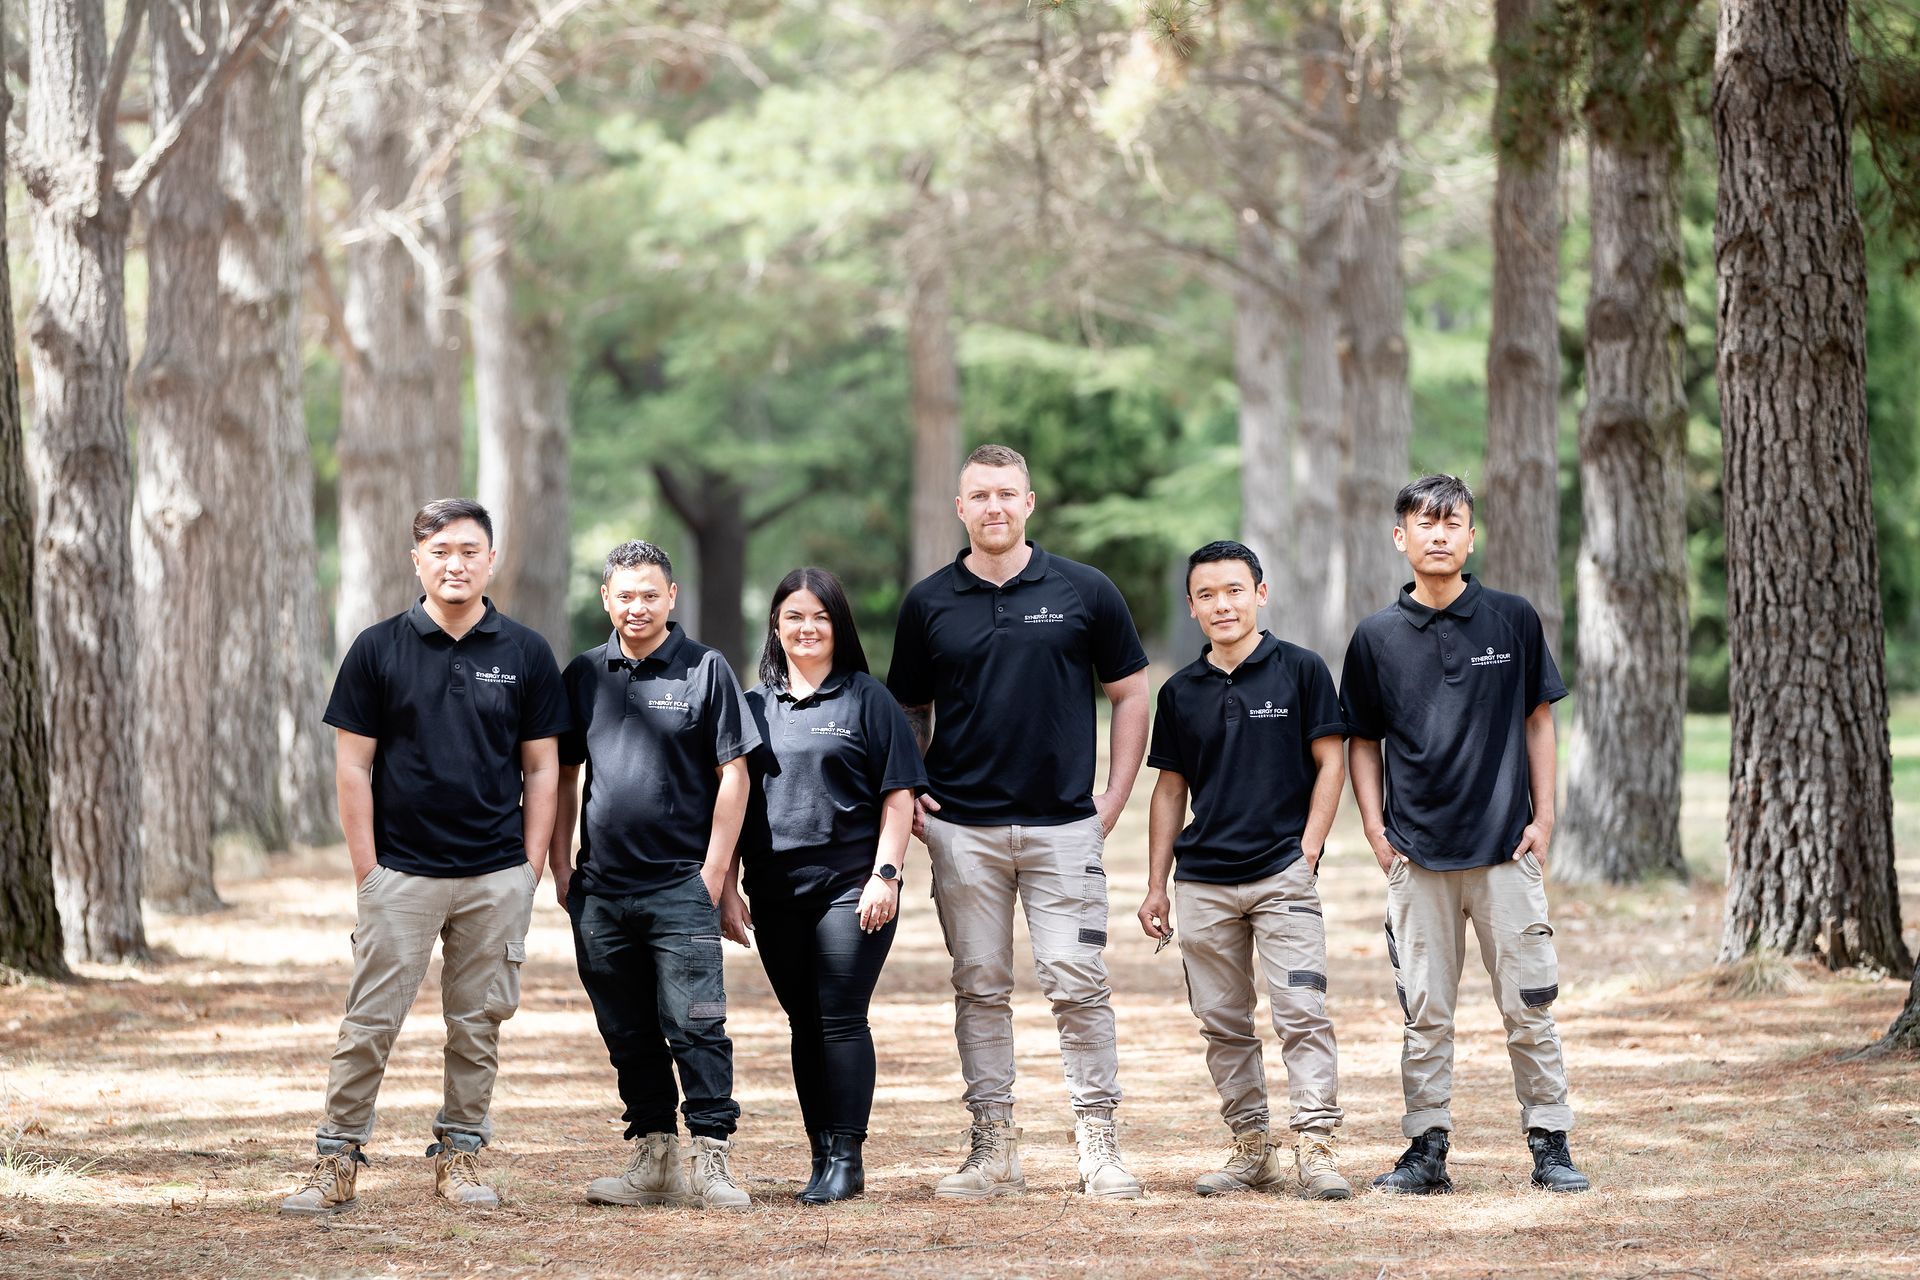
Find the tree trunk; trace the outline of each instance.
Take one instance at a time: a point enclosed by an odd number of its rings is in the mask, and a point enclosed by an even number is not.
[[[447,181],[436,188],[423,219],[422,236],[433,266],[425,273],[427,330],[432,347],[432,410],[423,457],[423,487],[428,499],[458,496],[463,490],[464,409],[463,396],[467,333],[463,242],[465,229],[456,158]]]
[[[49,1],[30,6],[27,142],[35,154],[65,161],[55,181],[30,192],[37,287],[29,334],[35,389],[34,429],[28,440],[36,485],[39,554],[35,564],[35,618],[47,700],[50,824],[58,904],[68,952],[72,958],[111,963],[145,957],[138,842],[139,766],[134,687],[129,524],[131,483],[124,397],[129,357],[123,301],[128,206],[85,158],[97,154],[91,138],[108,60],[102,0]]]
[[[1586,327],[1587,403],[1581,417],[1582,537],[1578,563],[1579,617],[1577,699],[1556,861],[1566,879],[1625,883],[1659,875],[1687,876],[1679,833],[1688,628],[1685,528],[1685,445],[1687,410],[1682,367],[1686,317],[1678,184],[1681,154],[1672,42],[1657,37],[1663,27],[1677,38],[1679,25],[1630,2],[1595,6],[1588,114],[1592,260]]]
[[[742,612],[746,570],[747,541],[752,527],[746,514],[746,489],[738,478],[703,468],[696,472],[690,484],[667,466],[655,464],[654,472],[662,494],[693,538],[699,585],[697,640],[722,652],[738,673],[749,669],[749,657],[757,663],[757,650],[749,653]]]
[[[1865,407],[1865,280],[1862,230],[1854,201],[1850,149],[1855,75],[1844,0],[1721,0],[1712,113],[1720,160],[1715,245],[1719,281],[1718,378],[1723,423],[1732,737],[1728,904],[1721,956],[1730,960],[1757,946],[1818,958],[1832,968],[1866,963],[1905,973],[1912,963],[1901,937],[1893,852],[1883,633]],[[1782,557],[1782,521],[1794,532],[1792,557]]]
[[[1874,1052],[1920,1052],[1920,967],[1916,967],[1905,1006],[1896,1018],[1884,1037],[1870,1049]]]
[[[1496,0],[1493,63],[1498,83],[1493,129],[1499,144],[1492,216],[1493,284],[1487,379],[1489,419],[1482,510],[1484,575],[1492,586],[1526,596],[1540,615],[1551,651],[1560,653],[1562,616],[1559,568],[1558,405],[1560,379],[1558,297],[1560,132],[1549,115],[1520,91],[1516,81],[1536,71],[1527,64],[1543,8],[1542,0]]]
[[[213,878],[213,733],[217,621],[225,547],[252,542],[251,531],[231,526],[220,493],[223,457],[216,412],[224,382],[218,327],[205,324],[207,300],[215,296],[224,208],[217,180],[221,131],[209,124],[193,131],[152,185],[147,206],[148,333],[133,385],[138,415],[138,468],[132,534],[140,646],[136,665],[141,769],[140,837],[143,896],[161,910],[192,913],[222,908]],[[200,0],[184,13],[153,22],[152,98],[155,126],[161,127],[180,110],[223,39],[220,3]]]
[[[49,839],[47,737],[42,712],[33,608],[34,529],[23,446],[7,248],[6,183],[0,183],[0,966],[41,975],[66,977]],[[12,97],[0,81],[0,172],[6,172],[5,127],[11,117]],[[6,64],[7,5],[0,0],[0,65]]]
[[[540,632],[563,660],[572,650],[566,606],[570,548],[568,452],[570,429],[567,398],[567,365],[558,335],[558,322],[548,316],[524,316],[516,302],[513,208],[504,202],[473,223],[473,263],[470,269],[475,398],[479,428],[478,494],[493,518],[500,555],[492,592],[499,607]]]
[[[247,710],[215,717],[216,828],[250,831],[270,850],[292,841],[317,845],[337,838],[333,796],[332,733],[322,722],[332,651],[319,594],[313,518],[313,471],[303,406],[299,324],[304,261],[305,158],[302,132],[300,63],[294,34],[277,37],[233,82],[225,106],[220,181],[229,212],[221,247],[219,312],[226,374],[219,436],[236,457],[222,487],[222,505],[248,533],[231,539],[220,622],[221,688]]]
[[[908,292],[907,339],[914,438],[909,573],[914,582],[950,562],[962,540],[954,505],[962,456],[961,403],[948,268],[947,216],[945,202],[932,190],[930,165],[923,165],[909,177],[918,184],[912,225],[905,239]]]
[[[1299,363],[1293,485],[1296,537],[1309,553],[1294,557],[1287,609],[1297,616],[1298,641],[1335,663],[1347,642],[1343,528],[1338,504],[1345,449],[1340,338],[1339,275],[1340,201],[1337,196],[1339,155],[1329,147],[1311,140],[1301,143],[1295,184],[1301,219],[1301,243],[1295,275],[1299,301],[1297,321]],[[1328,137],[1338,137],[1345,109],[1345,60],[1337,15],[1320,9],[1303,21],[1300,54],[1301,97],[1310,110],[1309,124]]]
[[[343,372],[339,442],[340,588],[336,606],[335,645],[340,654],[369,624],[406,608],[417,592],[409,556],[411,515],[427,500],[452,494],[432,488],[433,471],[445,468],[429,447],[440,424],[436,385],[437,352],[427,314],[431,291],[425,270],[393,228],[396,211],[408,192],[417,164],[411,125],[419,109],[418,96],[407,89],[390,44],[403,34],[374,18],[351,65],[344,133],[349,151],[347,171],[349,202],[359,214],[348,249],[344,308],[349,352]]]
[[[1394,498],[1407,477],[1411,426],[1408,350],[1404,335],[1404,283],[1400,219],[1399,84],[1392,51],[1397,42],[1397,18],[1387,5],[1382,29],[1369,39],[1359,32],[1347,51],[1350,70],[1348,123],[1339,189],[1345,202],[1340,281],[1344,343],[1346,434],[1351,443],[1340,488],[1345,527],[1346,607],[1343,629],[1390,603],[1408,575],[1405,559],[1395,550],[1391,535]]]
[[[1291,578],[1292,547],[1297,536],[1292,505],[1293,426],[1288,374],[1287,332],[1275,232],[1248,206],[1237,220],[1240,271],[1234,294],[1234,366],[1239,398],[1238,412],[1242,508],[1241,538],[1259,558],[1268,577],[1280,582]],[[1302,639],[1290,608],[1272,608],[1267,625],[1290,640]]]

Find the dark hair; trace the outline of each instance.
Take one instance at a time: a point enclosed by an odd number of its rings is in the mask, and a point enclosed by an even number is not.
[[[1263,580],[1263,570],[1257,555],[1248,547],[1240,542],[1229,540],[1218,540],[1200,547],[1188,557],[1187,578],[1190,593],[1190,582],[1192,570],[1202,564],[1233,560],[1244,562],[1251,571],[1253,583],[1257,587]]]
[[[1462,478],[1446,474],[1429,474],[1409,483],[1400,490],[1395,501],[1396,522],[1403,523],[1409,515],[1425,513],[1443,519],[1454,514],[1457,509],[1465,508],[1470,521],[1474,502],[1472,491]]]
[[[760,681],[771,688],[786,688],[789,676],[787,659],[777,633],[780,609],[788,597],[801,590],[809,591],[819,599],[827,612],[833,635],[833,673],[850,671],[869,672],[869,665],[860,641],[850,605],[841,583],[830,571],[815,567],[801,567],[790,571],[775,588],[769,610],[767,635],[759,665]]]
[[[494,535],[493,525],[487,509],[478,502],[463,498],[446,498],[428,502],[415,513],[412,522],[412,535],[415,546],[422,543],[447,526],[460,520],[473,520],[481,526],[491,547]]]
[[[645,564],[659,567],[669,586],[675,582],[671,562],[666,552],[656,545],[642,540],[629,540],[614,547],[606,557],[603,573],[603,583],[609,581],[614,572],[623,569],[635,569]]]

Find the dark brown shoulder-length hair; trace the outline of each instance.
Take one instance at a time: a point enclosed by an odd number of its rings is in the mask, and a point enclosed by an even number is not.
[[[778,621],[781,608],[788,597],[800,590],[809,591],[821,601],[828,615],[833,634],[833,672],[837,674],[850,671],[870,672],[844,588],[834,574],[822,568],[807,566],[791,570],[776,587],[769,610],[767,634],[759,665],[760,682],[771,688],[786,688],[789,678],[787,658],[779,640]]]

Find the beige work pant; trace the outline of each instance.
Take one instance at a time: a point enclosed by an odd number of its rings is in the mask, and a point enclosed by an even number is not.
[[[1337,1052],[1334,1031],[1325,1009],[1326,967],[1325,928],[1315,875],[1303,857],[1276,874],[1236,886],[1174,881],[1175,921],[1186,977],[1190,1007],[1200,1022],[1209,1070],[1221,1100],[1221,1114],[1232,1133],[1270,1126],[1262,1043],[1255,1026],[1256,998],[1252,962],[1257,958],[1270,1000],[1272,1018],[1288,1077],[1292,1130],[1330,1131],[1343,1116],[1337,1102]]]
[[[375,1102],[392,1046],[428,968],[436,938],[443,942],[442,1003],[446,1028],[443,1105],[433,1124],[433,1135],[453,1146],[475,1151],[491,1138],[489,1107],[495,1080],[500,1023],[512,1016],[519,1002],[521,969],[533,903],[534,877],[529,863],[523,863],[487,874],[460,878],[421,877],[377,865],[359,886],[353,939],[355,970],[328,1080],[324,1120],[316,1136],[322,1152],[368,1141],[375,1123]]]
[[[1014,1103],[1013,968],[1013,912],[1016,894],[1024,907],[1039,984],[1053,1006],[1070,1097],[1077,1112],[1110,1112],[1120,1101],[1114,1016],[1108,975],[1102,953],[1107,940],[1108,893],[1103,863],[1104,840],[1097,817],[1058,826],[975,827],[926,818],[934,898],[952,964],[958,1044],[966,1105],[980,1119],[1010,1119]]]
[[[1435,873],[1401,857],[1388,874],[1387,938],[1405,1021],[1402,1052],[1403,1133],[1411,1139],[1434,1127],[1450,1131],[1455,1006],[1463,964],[1466,924],[1473,925],[1504,1023],[1523,1129],[1569,1130],[1574,1127],[1561,1046],[1550,1007],[1558,994],[1557,963],[1542,870],[1532,854],[1486,868]]]

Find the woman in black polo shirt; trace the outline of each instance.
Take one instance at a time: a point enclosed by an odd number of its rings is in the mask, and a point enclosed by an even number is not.
[[[774,592],[758,684],[745,695],[764,744],[749,759],[754,786],[740,844],[761,960],[792,1027],[792,1065],[802,1113],[813,1149],[812,1177],[796,1199],[816,1205],[859,1195],[865,1187],[861,1156],[875,1083],[875,1053],[868,1017],[869,1002],[893,939],[915,790],[926,783],[911,726],[883,684],[871,676],[844,591],[833,574],[815,567],[789,572]]]

